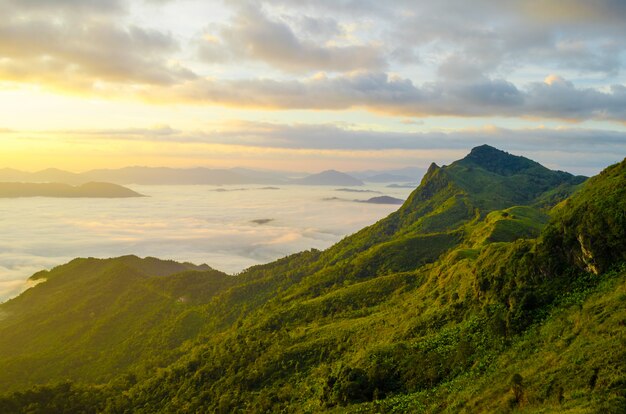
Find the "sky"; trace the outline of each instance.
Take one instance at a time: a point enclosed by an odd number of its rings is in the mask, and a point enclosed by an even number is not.
[[[0,0],[0,166],[32,171],[52,167],[79,172],[95,168],[137,165],[183,167],[241,167],[315,172],[330,168],[345,170],[384,169],[427,165],[432,161],[445,164],[463,156],[471,147],[485,143],[538,160],[549,167],[590,175],[626,156],[626,24],[626,2],[619,0],[484,0],[396,1],[357,0]]]

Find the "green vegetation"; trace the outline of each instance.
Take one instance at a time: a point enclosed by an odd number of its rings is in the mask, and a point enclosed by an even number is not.
[[[432,166],[417,189],[397,212],[322,252],[310,250],[231,276],[191,265],[130,257],[106,260],[78,259],[51,271],[33,276],[47,280],[0,307],[0,387],[11,392],[0,398],[0,412],[144,412],[544,412],[625,412],[626,404],[626,160],[581,185],[581,178],[548,170],[532,161],[480,146],[467,157],[447,167]]]
[[[61,379],[69,378],[89,382],[107,381],[140,361],[159,366],[168,361],[169,354],[185,340],[196,334],[205,317],[191,306],[195,303],[206,302],[217,292],[232,285],[235,278],[208,268],[148,258],[142,260],[132,255],[111,260],[78,259],[50,271],[36,273],[32,279],[47,280],[1,306],[5,316],[0,325],[0,365],[4,369],[0,379],[0,389],[10,390],[47,382],[50,378]]]

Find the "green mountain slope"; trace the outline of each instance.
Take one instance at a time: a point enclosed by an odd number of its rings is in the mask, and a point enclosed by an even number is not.
[[[236,277],[188,269],[174,275],[142,276],[140,264],[125,267],[124,282],[95,270],[83,285],[74,285],[89,273],[65,269],[58,283],[66,280],[78,295],[64,299],[66,310],[81,309],[79,292],[88,292],[110,304],[121,325],[112,337],[121,339],[107,344],[106,355],[135,348],[137,357],[128,364],[112,364],[110,358],[100,356],[98,375],[86,376],[82,370],[59,372],[76,361],[90,367],[82,353],[99,346],[101,337],[89,337],[70,346],[76,357],[49,363],[46,354],[28,373],[39,377],[26,380],[24,372],[0,370],[0,379],[20,390],[33,383],[54,384],[0,397],[0,411],[13,412],[328,412],[622,412],[626,407],[626,334],[626,274],[625,263],[626,160],[581,185],[582,178],[548,170],[529,160],[481,146],[464,159],[445,167],[432,166],[420,185],[397,212],[324,251],[303,252],[266,265],[254,267]],[[57,279],[49,274],[47,280],[0,308],[6,314],[0,326],[20,322],[15,303],[30,297],[29,309],[50,298],[42,289]],[[96,278],[128,293],[99,296],[106,286],[90,290]],[[55,340],[54,330],[69,330],[66,317],[49,331],[48,344]],[[19,367],[19,357],[13,356],[0,360],[0,367]],[[150,319],[146,309],[157,309],[165,316]],[[96,318],[95,326],[107,325],[108,313]],[[132,347],[124,348],[122,338],[131,338]],[[75,383],[58,383],[67,378]],[[43,313],[55,313],[54,306]]]
[[[414,233],[425,234],[453,231],[474,220],[479,220],[492,211],[520,205],[539,207],[549,206],[546,197],[552,197],[555,204],[570,195],[585,178],[566,173],[550,170],[533,161],[512,155],[489,146],[485,145],[473,149],[467,157],[448,166],[439,167],[433,163],[423,178],[421,184],[409,197],[400,209],[385,219],[351,236],[329,249],[325,254],[336,259],[350,256],[375,244],[406,234]],[[500,173],[497,166],[509,164],[513,167]]]
[[[216,293],[232,284],[233,278],[204,266],[196,266],[151,258],[139,259],[133,255],[114,259],[78,259],[49,271],[37,273],[33,278],[45,281],[12,300],[0,305],[0,365],[4,371],[0,378],[0,389],[7,390],[64,378],[95,382],[108,381],[116,374],[150,357],[149,365],[165,363],[168,353],[197,332],[205,317],[193,310],[191,304],[208,300]],[[155,358],[156,351],[162,353]]]

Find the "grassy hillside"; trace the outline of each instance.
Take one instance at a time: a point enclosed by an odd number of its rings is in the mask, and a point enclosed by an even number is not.
[[[0,376],[0,389],[9,390],[47,382],[51,379],[72,379],[91,382],[103,382],[141,362],[148,367],[159,366],[168,361],[169,351],[173,350],[185,340],[195,335],[206,317],[193,309],[192,304],[207,301],[219,291],[233,284],[233,278],[204,266],[200,267],[150,258],[140,259],[133,255],[110,260],[78,259],[52,270],[35,274],[32,279],[47,280],[12,300],[0,305],[0,364],[3,372]]]
[[[78,271],[82,261],[71,262],[62,272],[0,308],[6,314],[0,325],[25,323],[16,304],[28,298],[28,309],[50,300],[46,285],[56,286],[68,312],[87,309],[80,299],[94,295],[88,303],[103,301],[112,307],[72,336],[70,318],[52,318],[52,328],[30,329],[53,345],[62,331],[70,357],[56,360],[45,355],[29,370],[30,379],[19,368],[19,351],[0,361],[0,366],[14,369],[0,378],[17,390],[36,383],[48,385],[0,397],[0,411],[15,412],[327,412],[623,412],[626,407],[626,333],[626,285],[624,217],[626,197],[626,161],[581,184],[581,179],[487,147],[479,147],[463,160],[446,167],[431,166],[420,186],[397,212],[322,252],[309,250],[231,277],[210,270],[174,269],[156,277],[141,273],[141,260],[131,267],[121,259],[93,262],[94,270]],[[133,349],[135,358],[125,364],[111,355],[128,354]],[[66,281],[76,296],[63,294]],[[97,375],[85,374],[91,365],[98,367]],[[41,308],[45,316],[60,307]],[[101,336],[84,334],[94,327]],[[152,261],[153,274],[162,265]],[[482,184],[473,189],[472,176]],[[60,371],[77,363],[75,371]],[[122,265],[124,277],[115,277]]]

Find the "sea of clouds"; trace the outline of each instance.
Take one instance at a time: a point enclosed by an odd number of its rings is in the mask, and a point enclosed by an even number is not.
[[[398,205],[379,205],[353,202],[352,199],[365,199],[380,194],[339,192],[333,187],[283,186],[279,188],[265,188],[261,186],[214,187],[210,186],[131,186],[137,191],[148,196],[144,198],[118,199],[77,199],[31,198],[0,199],[0,302],[16,295],[33,284],[27,280],[35,272],[62,264],[76,257],[96,257],[103,258],[131,254],[207,264],[219,270],[235,273],[255,264],[265,263],[296,252],[312,248],[324,249],[344,237],[384,217],[396,209]],[[405,199],[412,189],[393,189],[378,185],[363,188]]]

